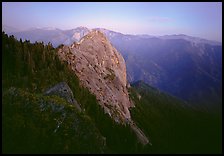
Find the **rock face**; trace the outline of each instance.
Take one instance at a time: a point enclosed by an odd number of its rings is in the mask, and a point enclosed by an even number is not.
[[[123,58],[119,52],[112,46],[105,36],[101,32],[97,30],[93,30],[88,34],[81,39],[80,42],[72,44],[71,46],[65,46],[61,47],[58,51],[59,58],[64,61],[67,62],[70,67],[75,73],[78,77],[82,85],[89,89],[90,92],[95,95],[100,104],[104,109],[104,111],[110,115],[115,121],[124,124],[129,124],[131,128],[134,132],[140,142],[144,145],[148,144],[149,142],[148,138],[144,134],[135,124],[131,119],[131,116],[129,110],[130,107],[135,106],[129,98],[128,89],[127,91],[128,85],[126,75],[126,67],[125,62]]]
[[[75,105],[78,110],[81,111],[81,109],[79,105],[75,99],[74,98],[72,90],[70,88],[66,82],[63,82],[59,83],[45,91],[44,95],[56,95],[60,97],[65,99],[68,102]]]
[[[151,145],[152,147],[152,145],[151,141],[150,143],[147,137],[145,135],[141,130],[141,129],[138,128],[134,122],[131,122],[130,125],[131,129],[136,133],[137,137],[142,144],[145,145],[149,143],[149,145]]]
[[[89,89],[91,93],[95,94],[97,99],[102,107],[104,108],[105,112],[109,114],[115,121],[120,122],[125,122],[131,118],[129,110],[129,107],[133,106],[133,103],[130,101],[127,89],[127,85],[126,70],[125,62],[123,58],[119,52],[114,48],[103,34],[100,31],[94,30],[88,34],[81,39],[80,42],[72,44],[70,47],[64,46],[58,50],[58,54],[61,59],[67,62],[78,77],[80,78],[81,84]]]

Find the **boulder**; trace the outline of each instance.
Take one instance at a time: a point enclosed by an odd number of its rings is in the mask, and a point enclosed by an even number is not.
[[[68,102],[75,105],[78,110],[81,111],[81,109],[79,105],[75,99],[73,95],[73,92],[72,91],[66,82],[61,82],[52,87],[48,89],[44,92],[44,95],[55,95],[65,99]]]

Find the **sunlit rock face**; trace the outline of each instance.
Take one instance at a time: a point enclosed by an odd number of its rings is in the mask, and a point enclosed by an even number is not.
[[[131,119],[129,108],[134,105],[129,98],[127,88],[126,67],[125,62],[123,58],[119,52],[115,49],[104,35],[104,34],[97,30],[93,30],[81,39],[79,43],[74,43],[70,46],[63,46],[58,50],[58,54],[61,59],[67,62],[71,68],[79,78],[82,85],[89,89],[91,93],[95,95],[100,104],[104,109],[115,121],[123,123]]]

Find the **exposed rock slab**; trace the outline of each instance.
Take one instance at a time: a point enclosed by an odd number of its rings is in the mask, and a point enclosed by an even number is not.
[[[44,95],[56,95],[60,97],[65,99],[68,102],[75,105],[78,110],[81,111],[81,109],[79,105],[75,99],[73,95],[73,92],[72,91],[66,82],[61,82],[50,88],[45,91]]]
[[[129,98],[127,88],[126,67],[125,62],[123,58],[119,52],[114,48],[103,34],[100,31],[94,30],[88,34],[81,39],[80,42],[72,44],[71,46],[63,46],[58,52],[60,58],[65,61],[70,65],[72,69],[79,78],[81,84],[89,89],[91,93],[95,94],[97,99],[102,107],[104,108],[105,112],[109,114],[115,121],[120,122],[125,122],[131,118],[130,114],[129,109],[133,104]]]
[[[67,62],[70,67],[75,73],[78,77],[82,85],[87,88],[91,93],[95,95],[100,104],[104,109],[104,111],[110,115],[115,121],[124,124],[130,124],[131,128],[136,134],[139,141],[144,145],[148,144],[149,142],[148,138],[144,134],[134,123],[131,119],[129,108],[134,106],[133,102],[130,100],[127,88],[130,87],[127,82],[125,61],[119,52],[114,48],[106,37],[101,32],[97,30],[93,30],[88,34],[81,39],[80,42],[72,44],[71,46],[65,46],[61,47],[58,51],[59,58],[64,61]]]

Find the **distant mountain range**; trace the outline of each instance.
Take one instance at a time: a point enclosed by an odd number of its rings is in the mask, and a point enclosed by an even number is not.
[[[196,37],[189,36],[182,34],[178,34],[180,35],[169,35],[161,36],[158,38],[165,39],[183,39],[190,42],[194,44],[203,44],[218,45],[222,45],[221,42],[213,41],[209,40]]]
[[[10,35],[14,35],[17,39],[21,38],[25,40],[26,39],[31,41],[32,42],[38,41],[42,41],[47,44],[49,42],[50,42],[56,47],[61,44],[70,45],[74,42],[78,41],[84,36],[92,30],[82,26],[72,29],[66,30],[62,30],[57,28],[51,27],[36,28],[32,28],[25,30],[21,30],[10,26],[4,25],[2,25],[2,31],[4,31],[8,34]],[[124,34],[106,29],[102,28],[93,28],[95,29],[104,32],[109,39],[119,38],[119,37],[124,39],[129,40],[132,38],[136,38],[147,39],[151,38],[164,39],[183,39],[192,43],[196,44],[205,43],[213,45],[222,45],[222,43],[217,41],[213,41],[196,37],[188,36],[183,34],[173,35],[155,36],[143,34],[144,35],[136,35]]]
[[[24,40],[26,39],[33,43],[37,41],[42,42],[42,41],[46,44],[50,42],[55,47],[56,47],[61,44],[70,45],[74,42],[76,42],[78,41],[90,31],[88,28],[83,27],[79,27],[74,29],[68,30],[63,30],[56,28],[47,27],[43,28],[32,28],[27,30],[21,31],[19,31],[11,27],[5,26],[3,24],[3,31],[10,35],[13,35],[18,39],[22,38]]]
[[[101,28],[94,28],[99,30],[105,34],[112,44],[123,56],[125,60],[127,68],[127,78],[130,83],[142,80],[148,84],[172,95],[194,104],[194,106],[203,106],[203,109],[208,110],[214,109],[219,111],[222,104],[222,43],[185,35],[182,34],[178,35],[152,36],[148,35],[127,35]],[[3,27],[7,34],[13,35],[18,38],[27,39],[32,42],[39,41],[46,43],[51,42],[55,48],[56,47],[61,44],[69,45],[80,40],[80,39],[91,31],[85,27],[80,27],[69,30],[62,30],[55,28],[42,28],[44,29],[37,28],[19,32],[13,32],[10,30]]]
[[[106,35],[112,43],[122,54],[126,62],[128,77],[129,82],[134,82],[140,80],[142,80],[148,84],[168,93],[200,107],[203,106],[203,109],[208,110],[221,110],[222,100],[222,47],[221,43],[184,35],[174,35],[158,37],[154,37],[145,35],[146,36],[123,35],[123,34],[101,29]]]

